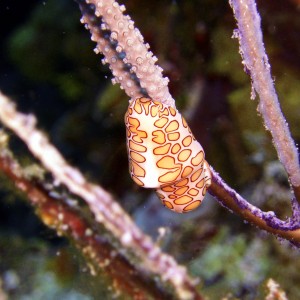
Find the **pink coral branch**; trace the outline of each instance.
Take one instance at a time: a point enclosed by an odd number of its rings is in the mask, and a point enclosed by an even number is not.
[[[250,72],[253,87],[259,96],[259,102],[258,109],[262,116],[266,127],[270,132],[280,160],[287,172],[292,185],[294,188],[296,196],[300,196],[300,173],[298,152],[289,130],[288,125],[282,113],[271,75],[269,62],[264,47],[260,23],[260,18],[256,8],[256,4],[254,0],[232,0],[230,3],[233,9],[238,26],[238,30],[236,30],[234,36],[239,37],[240,50],[246,70]],[[300,202],[300,197],[298,197],[298,201]]]
[[[111,36],[111,32],[103,28],[103,24],[101,23],[101,19],[96,17],[93,10],[88,6],[84,3],[80,3],[80,7],[83,13],[81,20],[82,23],[85,24],[86,28],[90,30],[92,40],[97,43],[97,45],[94,50],[96,54],[102,53],[106,56],[102,60],[103,64],[108,64],[114,78],[112,80],[113,84],[118,83],[128,96],[132,98],[136,98],[144,96],[142,89],[138,80],[133,74],[129,72],[129,67],[125,65],[122,59],[123,54],[116,51],[116,43]]]
[[[30,204],[32,205],[40,219],[49,227],[56,230],[57,233],[66,237],[73,242],[93,267],[93,271],[96,272],[101,270],[101,274],[108,278],[116,290],[135,299],[146,299],[151,296],[155,299],[160,300],[173,299],[172,295],[168,292],[166,287],[158,286],[151,277],[147,276],[133,264],[113,246],[109,239],[98,235],[104,233],[97,229],[93,220],[89,221],[82,214],[79,206],[74,205],[75,200],[61,196],[50,187],[39,180],[34,176],[28,176],[28,172],[24,171],[19,163],[11,154],[7,147],[6,142],[8,138],[5,133],[0,132],[0,169],[14,184],[17,189],[25,193]],[[7,299],[0,287],[0,300]]]
[[[138,29],[134,25],[134,23],[128,15],[124,15],[125,5],[119,5],[115,0],[86,0],[90,5],[88,10],[94,10],[95,18],[101,18],[103,24],[97,24],[90,22],[87,17],[82,18],[83,22],[87,23],[92,33],[92,40],[94,34],[96,38],[96,32],[100,29],[109,31],[110,37],[110,41],[116,44],[115,50],[117,55],[111,57],[107,56],[104,62],[109,63],[116,81],[120,83],[125,90],[130,96],[134,95],[136,99],[140,95],[130,92],[128,93],[126,85],[129,81],[125,74],[129,72],[136,75],[140,85],[152,99],[174,107],[175,102],[170,93],[168,87],[169,79],[162,76],[162,68],[155,64],[157,59],[149,49],[149,45],[145,43],[143,37]],[[124,66],[122,71],[116,64],[120,58]],[[86,3],[83,1],[77,0],[82,8],[86,7]],[[106,52],[101,47],[100,51],[106,56]],[[82,9],[83,15],[87,13],[87,9]],[[99,42],[97,47],[100,47]]]
[[[88,182],[84,177],[80,171],[70,166],[42,132],[36,129],[36,120],[33,116],[23,114],[17,111],[13,103],[7,97],[0,93],[0,119],[3,124],[10,129],[20,138],[26,143],[32,154],[40,160],[46,169],[50,171],[58,183],[62,183],[68,187],[69,191],[82,198],[89,206],[97,221],[102,223],[121,243],[124,247],[136,253],[145,269],[161,276],[162,280],[170,282],[173,286],[179,296],[183,299],[201,299],[194,286],[195,282],[187,273],[186,268],[178,265],[174,258],[161,252],[160,248],[152,242],[152,240],[137,227],[130,217],[113,198],[112,196],[99,186]]]

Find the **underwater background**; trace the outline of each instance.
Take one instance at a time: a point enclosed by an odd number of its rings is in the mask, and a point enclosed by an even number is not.
[[[164,251],[172,255],[181,264],[186,266],[192,275],[201,279],[200,292],[211,299],[264,299],[267,279],[272,278],[279,283],[289,299],[300,299],[300,252],[288,243],[255,228],[221,206],[209,195],[195,212],[183,215],[173,213],[164,208],[152,190],[139,189],[129,177],[125,138],[124,115],[128,105],[128,97],[118,86],[111,83],[112,76],[107,66],[101,65],[101,57],[93,52],[95,44],[79,21],[81,16],[77,3],[69,0],[25,1],[0,1],[1,26],[0,71],[0,90],[13,98],[21,111],[37,115],[38,127],[45,132],[71,165],[76,166],[92,181],[102,186],[116,197],[142,230],[156,239]],[[233,30],[236,26],[232,11],[227,2],[218,0],[160,1],[131,0],[122,2],[154,53],[170,80],[170,90],[180,110],[188,121],[194,134],[205,150],[207,160],[229,185],[251,202],[265,211],[274,210],[283,220],[291,214],[289,184],[283,168],[278,161],[269,133],[265,130],[257,110],[257,100],[250,100],[251,86],[249,78],[243,69],[236,39],[232,39]],[[108,279],[103,274],[93,275],[87,263],[73,244],[42,224],[22,194],[0,173],[0,275],[2,287],[9,299],[114,299],[129,299],[126,295],[116,293]],[[264,40],[282,109],[297,145],[300,141],[300,2],[295,0],[256,1],[262,20]],[[24,165],[32,163],[32,158],[24,145],[15,137],[11,135],[10,146]]]

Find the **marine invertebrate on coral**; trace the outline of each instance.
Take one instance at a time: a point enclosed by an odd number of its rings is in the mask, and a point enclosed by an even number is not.
[[[140,98],[131,101],[125,116],[125,120],[130,174],[133,180],[140,186],[147,188],[155,188],[158,196],[166,207],[177,212],[188,212],[198,207],[201,203],[211,182],[211,176],[208,163],[204,159],[205,156],[203,148],[193,135],[188,125],[185,120],[177,110],[160,102],[156,102],[146,98]]]
[[[299,164],[293,141],[286,126],[277,129],[273,119],[284,120],[279,105],[272,105],[272,98],[274,103],[278,103],[274,87],[269,79],[265,86],[262,74],[270,78],[270,69],[264,49],[260,24],[260,19],[256,8],[255,1],[251,0],[244,1],[234,0],[230,3],[234,10],[235,16],[238,21],[238,30],[234,31],[234,37],[239,37],[245,70],[250,71],[253,86],[260,96],[261,102],[260,107],[271,113],[271,123],[269,114],[261,114],[271,130],[277,148],[282,161],[285,166],[292,183],[292,187],[295,192],[295,196],[292,200],[293,215],[290,219],[281,220],[273,213],[263,211],[259,208],[254,206],[227,185],[211,166],[212,183],[208,191],[216,197],[219,202],[226,207],[262,229],[293,241],[298,244],[300,236],[299,223],[299,209],[295,199],[300,200],[297,184],[298,184]],[[136,64],[138,49],[145,49],[144,40],[140,38],[129,46],[124,44],[123,25],[121,29],[115,25],[113,19],[120,21],[120,13],[125,10],[113,1],[109,1],[110,5],[105,4],[105,10],[103,1],[90,0],[86,1],[79,1],[84,20],[92,34],[96,32],[103,34],[103,29],[108,30],[106,39],[116,52],[120,42],[122,51],[117,56],[123,65],[123,69],[116,69],[115,64],[106,59],[105,62],[109,62],[113,73],[118,71],[118,77],[124,78],[119,74],[136,74],[149,69],[149,63],[146,59],[140,64]],[[134,77],[143,87],[145,94],[151,98],[175,108],[175,103],[168,98],[163,98],[160,92],[165,79],[161,76],[156,89],[151,79],[136,75]],[[133,29],[133,24],[128,16],[121,20],[128,20],[125,27]],[[133,99],[140,97],[141,93],[125,92]],[[152,53],[148,50],[147,56],[152,57]],[[133,35],[137,32],[133,30],[129,32]],[[131,38],[126,34],[126,41]],[[128,58],[135,58],[129,62]],[[265,99],[269,99],[266,105]],[[149,91],[155,92],[150,95]],[[105,50],[102,54],[106,56]]]
[[[103,1],[90,0],[86,2],[82,0],[80,3],[81,11],[85,17],[84,20],[88,28],[92,33],[97,32],[103,34],[103,27],[107,32],[107,40],[114,49],[117,49],[119,43],[123,43],[121,55],[117,56],[123,65],[123,69],[116,69],[114,63],[109,62],[113,73],[124,74],[123,78],[128,73],[133,75],[148,69],[150,63],[146,60],[141,61],[141,64],[136,64],[138,51],[136,49],[145,49],[144,40],[140,38],[135,40],[135,44],[129,47],[124,45],[123,28],[119,28],[114,24],[112,15],[116,15],[115,20],[120,18],[119,13],[125,10],[113,1],[109,1],[110,5],[106,4],[103,10]],[[275,233],[290,240],[293,235],[293,243],[298,243],[299,237],[299,210],[298,206],[292,198],[293,216],[285,221],[278,219],[274,213],[265,212],[251,204],[228,186],[220,177],[217,172],[210,168],[212,176],[212,183],[208,191],[216,197],[221,204],[243,217],[248,221],[269,232]],[[260,26],[258,13],[256,9],[255,2],[251,0],[245,1],[234,0],[230,3],[234,9],[235,16],[238,21],[239,31],[235,31],[235,36],[239,36],[243,55],[248,59],[244,62],[247,70],[251,73],[254,88],[258,91],[263,91],[259,87],[264,83],[263,74],[269,78],[270,74],[270,69],[267,64],[265,51],[262,42]],[[273,135],[276,144],[281,145],[279,151],[279,157],[285,156],[283,162],[287,170],[293,170],[292,173],[288,171],[290,176],[297,200],[298,197],[297,189],[297,175],[299,171],[299,165],[294,150],[293,141],[284,133],[289,130],[286,128],[283,130],[279,130],[279,135]],[[152,79],[136,75],[134,78],[141,84],[147,95],[159,102],[170,105],[175,108],[174,101],[161,97],[160,88],[154,88]],[[271,84],[268,84],[261,95],[267,95],[267,99],[274,99],[274,95],[277,97]],[[270,104],[266,105],[272,113],[272,118],[284,119],[279,107],[274,110]],[[263,57],[265,62],[263,70],[257,70],[258,63]],[[121,20],[127,20],[126,28],[132,28],[133,24],[128,16]],[[137,93],[125,92],[133,99],[140,97],[141,93]],[[163,87],[165,79],[160,75],[160,82],[156,87]],[[148,50],[147,56],[152,57],[152,53]],[[265,121],[273,127],[274,122]],[[128,66],[128,57],[133,58]],[[255,42],[256,47],[249,47]],[[283,142],[285,138],[290,142]],[[246,24],[251,22],[251,27]],[[133,29],[130,34],[135,34]],[[261,107],[265,106],[262,101]],[[105,50],[102,54],[106,56]],[[268,118],[263,114],[264,119]],[[155,93],[150,94],[150,90]],[[272,135],[275,130],[271,130]],[[117,40],[113,39],[117,36]],[[156,76],[156,81],[159,77]]]
[[[146,106],[152,104],[162,108],[162,113],[159,119],[149,118],[149,125],[154,126],[157,121],[156,128],[142,128],[139,135],[135,135],[138,123],[129,119],[135,117],[130,111],[127,115],[127,126],[130,132],[128,146],[131,164],[130,168],[132,177],[141,186],[156,188],[159,196],[167,207],[181,212],[195,207],[201,202],[210,183],[209,191],[227,208],[258,227],[288,240],[299,247],[300,243],[300,212],[296,192],[291,202],[293,211],[292,217],[281,221],[273,211],[265,212],[250,203],[227,185],[220,177],[205,161],[203,149],[194,139],[183,119],[181,119],[175,107],[174,100],[168,91],[167,80],[163,75],[147,45],[129,17],[123,15],[124,7],[113,1],[78,0],[83,14],[82,21],[91,32],[93,41],[97,43],[95,52],[104,54],[103,63],[108,63],[114,77],[112,83],[119,83],[129,97],[133,99],[144,97],[155,99],[156,103],[149,100],[132,100],[130,105],[135,106],[138,101],[142,108],[136,108],[137,115],[141,109],[143,118],[135,118],[142,124],[147,123]],[[80,172],[69,165],[43,135],[35,127],[35,119],[28,115],[20,114],[6,97],[0,95],[1,121],[23,139],[33,153],[53,175],[56,182],[61,182],[73,193],[86,200],[96,220],[104,224],[126,252],[134,251],[139,260],[142,272],[158,274],[161,279],[169,282],[180,298],[184,299],[191,298],[196,299],[200,297],[195,289],[194,282],[188,275],[185,268],[179,267],[171,256],[165,254],[145,235],[139,229],[113,197],[103,189],[88,182]],[[239,25],[239,31],[235,31],[235,36],[239,37],[245,66],[251,75],[253,86],[262,96],[271,96],[266,100],[273,100],[275,91],[270,89],[270,77],[269,66],[261,44],[263,40],[255,39],[261,37],[260,26],[254,1],[232,1]],[[278,154],[286,168],[294,190],[299,186],[299,169],[298,154],[290,137],[288,127],[279,126],[279,136],[274,135],[275,145],[279,141]],[[275,110],[271,103],[262,101],[259,110],[272,113],[264,118],[269,118],[268,128],[276,127],[281,111],[279,106]],[[151,138],[152,148],[151,158],[155,163],[143,165],[144,161],[140,156],[145,147],[140,141],[148,130],[153,134]],[[165,122],[163,112],[165,108],[174,119]],[[183,137],[179,139],[176,132],[171,131],[182,126]],[[263,82],[267,73],[269,84],[261,89],[259,83]],[[258,45],[251,48],[251,41]],[[240,3],[244,5],[240,11],[238,7]],[[147,170],[152,178],[146,176]],[[194,186],[188,186],[192,181]],[[55,213],[52,218],[55,222]]]

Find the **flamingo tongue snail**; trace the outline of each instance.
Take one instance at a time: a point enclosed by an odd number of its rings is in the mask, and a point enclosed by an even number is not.
[[[190,129],[185,120],[177,110],[170,106],[152,100],[147,98],[139,98],[130,101],[128,109],[125,115],[125,120],[127,140],[127,148],[129,160],[129,171],[132,178],[139,186],[146,188],[155,188],[158,196],[166,207],[174,211],[181,213],[191,211],[200,205],[211,182],[211,174],[208,163],[205,160],[205,155],[202,146],[195,139]]]

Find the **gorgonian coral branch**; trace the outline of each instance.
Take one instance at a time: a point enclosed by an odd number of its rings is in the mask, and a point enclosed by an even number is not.
[[[283,221],[276,217],[275,213],[273,211],[269,212],[264,212],[255,206],[251,204],[234,190],[227,185],[220,177],[219,174],[212,169],[212,184],[209,189],[209,192],[218,199],[221,204],[233,212],[240,216],[245,220],[261,229],[285,239],[288,240],[296,246],[300,247],[300,222],[299,205],[297,201],[293,201],[293,216],[289,219]]]
[[[178,265],[172,256],[162,253],[157,245],[137,227],[130,217],[113,198],[112,196],[99,186],[88,182],[84,177],[80,171],[70,166],[54,146],[50,144],[46,136],[40,131],[36,129],[36,119],[31,115],[26,115],[17,111],[13,103],[6,97],[0,93],[0,119],[3,124],[9,128],[20,138],[24,141],[33,155],[40,160],[46,169],[51,172],[57,182],[64,184],[71,192],[80,197],[86,202],[93,213],[96,220],[102,223],[120,242],[124,247],[133,252],[140,258],[142,266],[147,270],[159,275],[163,280],[171,283],[179,297],[183,299],[201,299],[194,286],[195,282],[189,276],[185,267]]]
[[[130,296],[134,299],[141,298],[145,299],[151,296],[155,299],[165,300],[166,299],[173,299],[165,287],[159,287],[148,277],[143,274],[124,257],[117,250],[108,239],[100,235],[99,230],[95,230],[93,223],[86,220],[80,213],[80,207],[74,204],[75,201],[60,195],[52,189],[46,188],[43,184],[38,182],[34,177],[30,178],[10,152],[6,147],[6,138],[2,132],[0,135],[0,169],[7,177],[11,179],[17,188],[26,194],[29,201],[42,221],[48,226],[56,230],[58,234],[68,237],[89,261],[95,271],[101,269],[103,274],[111,280],[116,290]],[[0,292],[0,299],[3,299]]]
[[[289,130],[288,125],[282,113],[270,71],[270,65],[265,50],[262,37],[260,17],[257,11],[255,0],[231,0],[230,3],[233,9],[238,26],[238,30],[235,31],[234,36],[239,38],[240,50],[245,67],[250,73],[253,88],[259,94],[259,102],[258,109],[262,116],[266,127],[271,133],[275,147],[277,151],[279,159],[284,166],[288,174],[290,180],[293,187],[300,187],[300,172],[298,152]],[[300,196],[298,200],[300,203]]]
[[[169,92],[168,85],[169,79],[162,76],[162,68],[156,65],[157,58],[149,50],[150,46],[144,42],[143,37],[138,29],[134,25],[134,23],[129,16],[124,16],[125,6],[119,5],[116,1],[110,0],[101,1],[99,0],[76,0],[80,5],[83,14],[82,23],[87,23],[92,35],[92,40],[97,41],[97,51],[100,51],[106,58],[102,61],[109,64],[115,78],[113,82],[118,82],[125,91],[130,97],[138,98],[141,92],[148,95],[157,101],[173,106],[176,104]],[[136,90],[135,85],[130,77],[135,76],[134,81],[138,81],[140,86],[145,90],[143,91]],[[105,42],[100,35],[104,30],[108,36]],[[110,51],[113,46],[114,51]]]
[[[121,87],[129,97],[134,98],[145,96],[145,92],[140,85],[140,82],[134,73],[130,72],[131,65],[127,64],[124,64],[123,60],[127,55],[123,52],[117,52],[117,47],[118,45],[115,39],[112,38],[112,33],[104,26],[102,18],[95,15],[94,5],[88,5],[85,1],[81,0],[77,0],[82,14],[81,22],[85,24],[86,29],[90,30],[92,40],[97,43],[97,45],[94,50],[96,54],[103,53],[104,57],[102,60],[102,64],[108,64],[114,78],[112,80],[113,83],[119,83]]]

